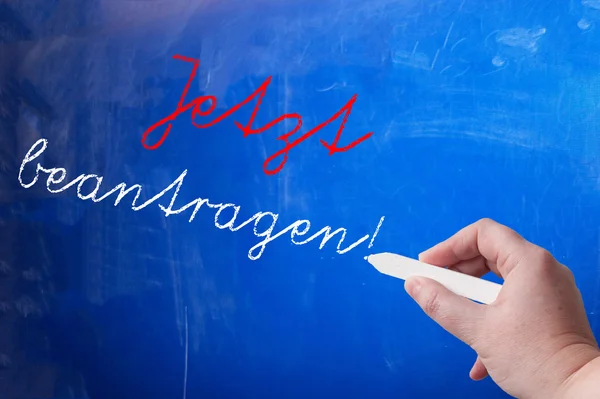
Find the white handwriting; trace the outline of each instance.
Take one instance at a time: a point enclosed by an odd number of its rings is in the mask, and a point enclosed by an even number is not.
[[[134,184],[129,187],[124,182],[118,184],[99,197],[98,196],[104,177],[93,174],[82,174],[58,188],[68,176],[65,168],[45,168],[38,163],[35,170],[35,175],[30,183],[23,182],[23,173],[26,166],[37,158],[47,149],[48,143],[47,139],[40,139],[31,148],[25,156],[20,167],[18,179],[23,188],[31,188],[38,181],[40,172],[47,174],[46,185],[48,192],[57,194],[77,185],[77,195],[79,199],[100,202],[118,192],[114,201],[114,206],[119,205],[129,193],[135,193],[131,201],[131,207],[132,211],[138,211],[156,202],[172,190],[172,195],[168,206],[157,204],[167,217],[180,214],[192,208],[188,222],[192,222],[203,205],[212,209],[217,209],[214,216],[214,226],[219,229],[228,229],[235,232],[252,223],[254,236],[263,239],[249,249],[248,256],[250,260],[257,260],[262,256],[267,245],[280,237],[289,234],[291,242],[296,245],[304,245],[320,237],[319,249],[322,250],[328,242],[337,236],[336,253],[345,254],[371,238],[367,248],[371,248],[385,218],[381,217],[372,236],[367,234],[345,247],[347,229],[339,228],[333,231],[330,226],[326,226],[303,240],[295,239],[307,235],[311,227],[310,220],[298,220],[284,228],[277,230],[279,215],[271,212],[259,212],[236,225],[237,220],[241,207],[232,203],[211,204],[209,199],[197,198],[184,205],[174,209],[176,201],[188,171],[184,170],[173,182],[160,192],[141,204],[137,204],[143,188],[140,184]]]

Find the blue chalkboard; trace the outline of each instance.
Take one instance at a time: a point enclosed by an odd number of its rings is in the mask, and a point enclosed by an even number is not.
[[[493,218],[547,249],[574,271],[595,333],[600,333],[600,272],[598,254],[600,215],[600,1],[357,1],[203,1],[19,0],[0,4],[0,364],[0,398],[378,398],[507,398],[490,380],[476,383],[467,377],[476,354],[429,319],[404,292],[402,281],[380,274],[363,259],[368,254],[389,251],[412,257],[481,217]]]

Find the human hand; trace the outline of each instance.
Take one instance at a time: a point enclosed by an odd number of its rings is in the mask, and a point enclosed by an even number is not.
[[[463,229],[447,240],[420,254],[419,259],[426,263],[446,267],[479,278],[491,270],[505,281],[496,301],[488,305],[481,305],[454,294],[435,281],[421,277],[410,277],[405,284],[406,290],[428,315],[445,329],[474,349],[478,356],[470,373],[471,379],[480,380],[489,375],[508,394],[523,399],[572,397],[573,380],[593,363],[598,366],[600,352],[588,322],[580,294],[570,270],[556,261],[549,252],[527,241],[512,230],[489,219],[483,219]]]

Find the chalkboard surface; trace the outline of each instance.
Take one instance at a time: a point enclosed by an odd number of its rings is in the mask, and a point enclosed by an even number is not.
[[[467,376],[476,354],[428,319],[404,291],[402,281],[380,274],[363,259],[368,254],[389,251],[412,257],[479,218],[489,217],[514,228],[530,240],[546,248],[574,271],[595,333],[600,333],[600,151],[600,1],[567,1],[343,1],[25,0],[0,3],[0,376],[0,398],[442,398],[507,398],[490,380],[474,383]]]

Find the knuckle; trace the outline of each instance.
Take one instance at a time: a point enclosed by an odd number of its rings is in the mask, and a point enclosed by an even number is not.
[[[496,222],[489,218],[481,218],[475,223],[477,224],[482,228],[488,228],[496,224]]]
[[[556,262],[552,254],[547,250],[543,248],[535,246],[533,250],[533,259],[537,262],[541,264],[552,264],[556,263]]]
[[[559,264],[560,269],[564,275],[564,278],[568,280],[569,282],[574,283],[575,283],[575,276],[571,269],[568,267],[560,263]]]
[[[485,237],[485,239],[507,243],[513,243],[521,240],[522,238],[518,233],[509,227],[505,225],[499,223],[489,218],[485,218],[478,221],[479,225],[478,228],[482,237]]]
[[[540,273],[547,274],[557,269],[557,262],[551,253],[547,250],[543,248],[535,246],[528,257],[533,264],[533,267]]]
[[[438,293],[434,290],[433,290],[424,295],[423,308],[424,312],[430,317],[434,319],[440,317],[441,302]]]

